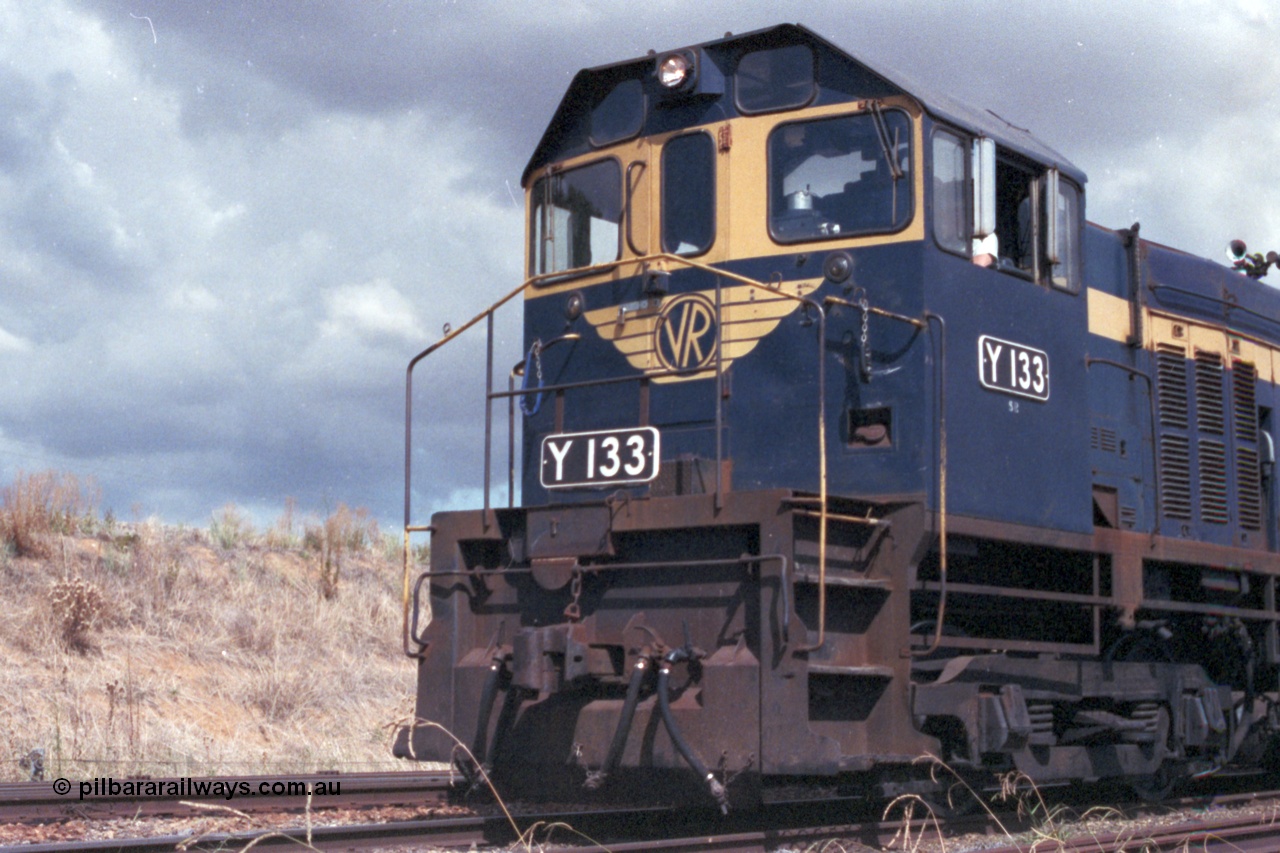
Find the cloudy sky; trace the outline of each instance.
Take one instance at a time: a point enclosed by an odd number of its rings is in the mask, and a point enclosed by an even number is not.
[[[1141,221],[1144,236],[1218,259],[1228,239],[1241,236],[1254,249],[1280,249],[1280,7],[1270,0],[1129,2],[767,2],[416,2],[241,0],[0,0],[0,483],[18,472],[53,468],[95,478],[115,515],[201,524],[228,501],[269,522],[292,496],[303,510],[362,505],[391,525],[401,517],[404,366],[412,355],[519,283],[522,256],[519,173],[576,70],[786,21],[803,23],[855,54],[993,110],[1038,134],[1088,172],[1088,217],[1113,228]],[[479,407],[459,404],[481,380],[463,381],[479,350],[458,346],[417,391],[437,416],[421,441],[440,452],[416,461],[420,510],[473,503],[481,470],[465,433],[478,432]]]

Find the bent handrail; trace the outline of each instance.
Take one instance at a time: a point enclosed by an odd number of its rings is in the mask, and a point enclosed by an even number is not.
[[[420,362],[483,321],[489,328],[486,375],[485,480],[484,496],[486,525],[489,513],[490,449],[491,439],[488,406],[496,398],[517,396],[524,391],[495,392],[492,387],[492,359],[493,319],[496,312],[517,296],[539,285],[604,273],[626,266],[635,266],[642,274],[655,265],[659,270],[667,263],[705,271],[716,277],[716,299],[717,321],[721,310],[720,291],[722,278],[738,282],[799,303],[816,311],[818,319],[818,413],[820,530],[819,539],[819,575],[825,579],[827,518],[827,461],[825,427],[825,311],[819,302],[806,296],[788,293],[779,287],[688,258],[664,252],[633,258],[620,259],[567,272],[561,271],[532,276],[455,330],[446,325],[444,337],[416,354],[406,366],[405,395],[403,601],[402,639],[406,656],[417,657],[426,651],[411,652],[409,648],[411,553],[410,534],[435,530],[429,525],[411,524],[413,373]],[[798,651],[813,651],[822,646],[825,639],[825,587],[820,592],[818,637],[816,644]],[[717,427],[716,498],[718,508],[722,492],[720,431]],[[718,386],[723,381],[718,334],[715,370]],[[719,391],[716,395],[717,423],[719,428],[722,400]],[[703,372],[706,367],[687,371],[669,371],[674,375]],[[649,379],[652,374],[643,374],[626,380]],[[542,390],[553,390],[553,385]]]

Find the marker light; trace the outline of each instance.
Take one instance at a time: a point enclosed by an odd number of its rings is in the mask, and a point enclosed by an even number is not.
[[[666,56],[659,62],[657,72],[658,80],[665,88],[672,89],[680,88],[688,79],[690,74],[690,63],[686,56],[680,53],[673,53]]]

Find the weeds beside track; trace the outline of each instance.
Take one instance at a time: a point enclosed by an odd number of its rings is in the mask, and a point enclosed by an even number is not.
[[[88,797],[81,804],[76,796],[56,820],[91,830],[45,836],[33,831],[18,849],[31,853],[62,851],[210,849],[239,850],[309,845],[317,849],[343,849],[359,846],[466,849],[472,845],[531,851],[606,849],[611,851],[672,850],[904,850],[919,853],[981,849],[1012,853],[1085,850],[1094,851],[1190,849],[1273,850],[1280,836],[1280,791],[1189,796],[1162,806],[1147,805],[1124,810],[1094,806],[1078,817],[1070,806],[1056,804],[1050,813],[1016,806],[942,822],[924,809],[889,808],[879,820],[870,816],[868,804],[799,804],[731,814],[727,819],[708,809],[652,808],[545,809],[527,804],[509,804],[501,809],[481,798],[473,808],[445,807],[448,774],[350,774],[330,777],[343,783],[340,798],[237,798],[232,804]],[[13,794],[25,794],[27,806],[49,797],[48,782],[0,786],[0,814],[24,808]],[[158,814],[221,817],[176,825],[149,817]],[[222,777],[223,783],[271,783],[291,777]],[[96,820],[107,813],[124,816],[112,821]],[[387,809],[394,804],[414,806],[407,809]]]

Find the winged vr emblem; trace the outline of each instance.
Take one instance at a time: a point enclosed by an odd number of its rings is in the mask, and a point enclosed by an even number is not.
[[[653,351],[659,363],[668,370],[683,371],[708,367],[714,358],[717,327],[715,304],[703,293],[690,293],[667,300],[661,309],[653,332]]]
[[[750,353],[762,338],[774,330],[784,317],[798,310],[800,304],[794,297],[811,292],[822,280],[784,282],[771,292],[747,284],[721,288],[721,309],[717,320],[714,290],[676,294],[657,300],[606,307],[585,312],[584,316],[602,338],[612,342],[634,368],[655,376],[657,384],[709,378],[714,372],[717,341],[719,337],[722,365],[726,369],[737,359]]]

